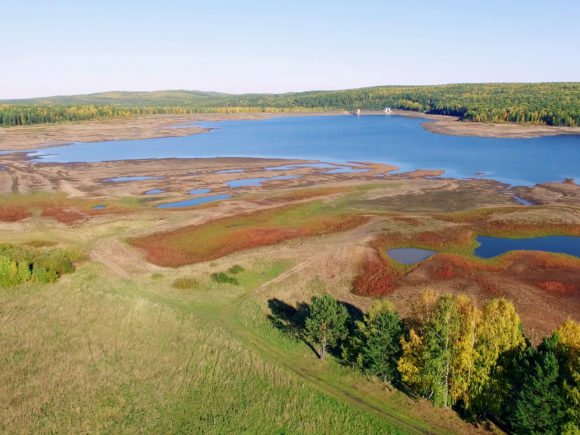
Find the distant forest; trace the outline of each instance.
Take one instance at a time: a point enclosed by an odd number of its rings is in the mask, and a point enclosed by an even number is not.
[[[22,100],[0,100],[0,126],[12,126],[162,114],[184,114],[218,112],[277,112],[286,111],[381,110],[388,107],[432,114],[453,115],[464,121],[531,124],[557,126],[580,126],[580,83],[564,83],[506,84],[460,84],[429,86],[387,86],[335,91],[319,91],[279,94],[243,94],[239,95],[193,91],[113,92],[74,96],[64,96]]]

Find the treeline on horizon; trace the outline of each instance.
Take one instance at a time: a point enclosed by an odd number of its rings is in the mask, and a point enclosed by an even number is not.
[[[413,396],[423,397],[433,402],[435,406],[453,408],[466,419],[475,422],[492,421],[508,432],[518,433],[575,434],[580,428],[580,324],[570,319],[558,327],[554,333],[535,346],[526,337],[519,317],[512,303],[504,298],[491,299],[481,309],[466,295],[440,295],[428,290],[414,304],[408,317],[402,318],[388,301],[376,301],[366,314],[327,295],[313,297],[311,304],[302,304],[296,309],[278,300],[270,300],[271,320],[278,328],[308,343],[322,360],[329,351],[340,361],[403,391]]]
[[[462,84],[427,86],[389,86],[333,91],[317,91],[281,94],[245,94],[239,95],[190,91],[126,92],[112,92],[86,95],[54,97],[24,100],[10,100],[0,101],[0,127],[115,118],[160,114],[181,115],[185,114],[219,112],[279,112],[284,111],[381,110],[387,107],[426,113],[456,116],[463,121],[530,124],[556,126],[580,126],[580,83],[541,83],[533,84],[503,83],[499,84]]]

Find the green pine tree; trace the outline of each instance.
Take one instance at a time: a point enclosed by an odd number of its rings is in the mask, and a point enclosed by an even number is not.
[[[555,333],[552,337],[544,339],[536,351],[530,354],[531,360],[530,369],[524,376],[522,387],[516,394],[513,414],[508,418],[514,431],[518,433],[558,434],[562,432],[562,427],[565,422],[565,407],[557,349],[559,338]]]
[[[305,334],[308,339],[319,346],[319,358],[324,359],[328,348],[336,345],[339,341],[345,339],[348,333],[347,326],[348,313],[345,307],[337,302],[330,294],[318,297],[313,297],[309,313],[305,323]]]

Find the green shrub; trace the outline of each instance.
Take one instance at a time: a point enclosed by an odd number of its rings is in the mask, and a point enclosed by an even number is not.
[[[67,252],[58,248],[48,250],[31,247],[30,244],[24,245],[16,245],[2,244],[0,247],[0,287],[10,287],[30,281],[41,283],[48,283],[55,282],[61,275],[73,272],[75,269],[73,262]],[[46,245],[43,243],[33,243],[36,245]]]
[[[151,275],[151,279],[154,280],[159,280],[163,278],[163,274],[159,273],[156,272]]]
[[[244,271],[245,269],[241,266],[237,264],[229,268],[228,271],[231,274],[236,274]]]
[[[192,278],[178,278],[172,283],[172,287],[181,290],[194,289],[198,287],[198,281]]]
[[[212,273],[210,277],[215,282],[222,284],[226,284],[239,285],[239,280],[234,277],[229,276],[227,273],[223,272],[218,272],[216,273]]]

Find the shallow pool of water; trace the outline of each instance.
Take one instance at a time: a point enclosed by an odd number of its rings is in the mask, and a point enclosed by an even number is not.
[[[91,208],[94,210],[102,210],[106,208],[106,205],[100,204],[98,205],[96,205]]]
[[[505,238],[480,236],[476,239],[481,245],[475,249],[475,255],[482,258],[492,258],[513,250],[532,250],[566,254],[580,257],[580,237],[568,236],[553,236],[530,238]]]
[[[190,207],[204,204],[217,201],[221,201],[232,197],[232,195],[226,194],[222,194],[216,195],[194,198],[186,200],[166,203],[156,205],[156,208],[166,209]]]
[[[327,171],[326,170],[325,174],[339,174],[358,173],[362,173],[369,172],[370,169],[348,167],[344,166],[346,167],[341,167]]]
[[[165,193],[165,190],[161,189],[150,189],[152,190],[145,191],[144,194],[147,195],[154,195],[158,194]]]
[[[303,164],[287,165],[268,167],[264,168],[268,171],[273,171],[292,170],[302,168],[328,169],[336,168],[336,165],[325,163],[307,163]]]
[[[243,169],[229,169],[227,170],[220,170],[215,172],[215,174],[220,174],[237,173],[242,173],[246,171]]]
[[[189,191],[188,194],[191,195],[195,195],[206,194],[211,192],[211,189],[207,188],[201,188],[197,189],[194,189]]]
[[[287,176],[264,177],[260,178],[254,178],[234,180],[230,181],[226,183],[230,188],[235,188],[251,186],[258,186],[265,182],[269,181],[278,180],[287,180],[299,178],[300,176],[287,175]]]
[[[142,181],[153,180],[160,180],[165,178],[166,177],[146,176],[124,176],[120,177],[115,177],[103,180],[105,182],[119,183],[120,182]]]
[[[403,264],[409,265],[418,263],[432,256],[438,252],[430,250],[415,248],[395,248],[393,249],[387,250],[387,253],[390,257]]]

